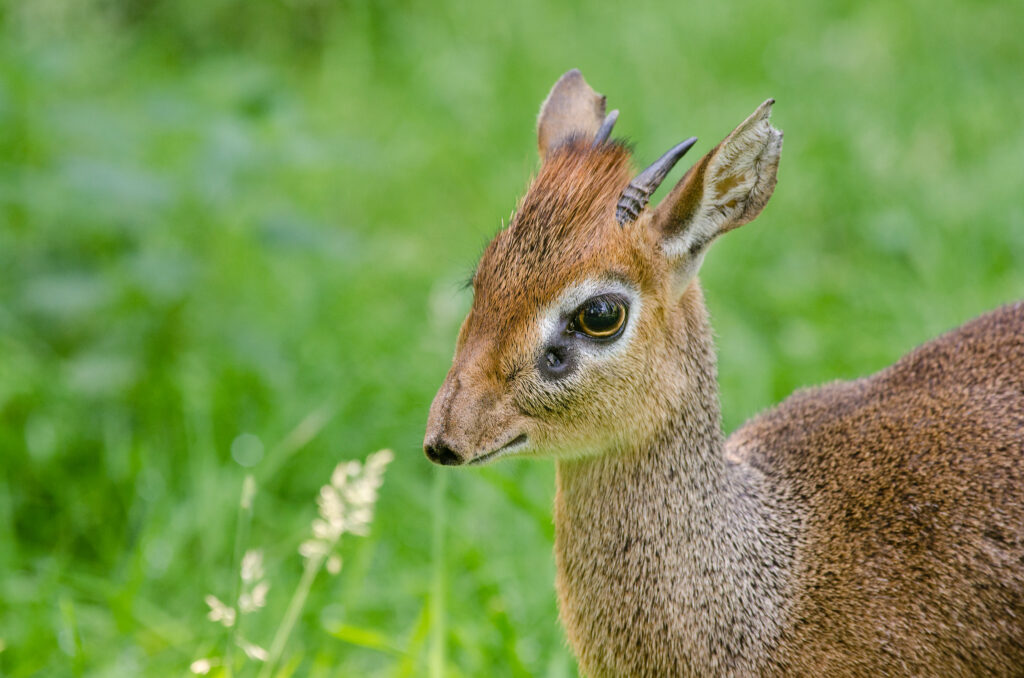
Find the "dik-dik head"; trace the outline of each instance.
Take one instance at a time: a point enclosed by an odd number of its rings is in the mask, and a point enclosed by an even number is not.
[[[692,319],[704,313],[695,277],[706,251],[716,237],[756,217],[773,192],[783,135],[769,124],[770,99],[690,169],[657,208],[647,209],[648,198],[695,139],[680,143],[638,176],[632,169],[629,147],[608,137],[618,113],[605,114],[605,99],[590,88],[578,70],[571,70],[556,83],[541,108],[537,129],[542,166],[506,229],[498,233],[483,254],[473,278],[473,305],[459,332],[453,364],[431,407],[425,440],[426,456],[440,464],[484,463],[510,454],[574,456],[608,452],[654,434],[667,416],[685,404],[687,393],[698,387],[689,368],[688,329],[703,326]]]

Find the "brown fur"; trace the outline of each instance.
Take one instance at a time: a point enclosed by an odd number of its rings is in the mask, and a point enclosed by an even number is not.
[[[607,144],[597,149],[590,149],[586,139],[574,139],[557,150],[542,167],[531,188],[518,206],[508,228],[497,235],[483,254],[473,281],[482,323],[489,331],[492,323],[502,323],[508,331],[516,320],[548,299],[564,284],[567,275],[582,275],[590,257],[606,249],[608,239],[619,240],[618,226],[613,221],[615,200],[633,176],[628,150],[621,145]]]
[[[783,655],[793,668],[826,675],[898,673],[960,675],[1020,675],[1024,670],[1024,303],[994,311],[916,350],[886,370],[866,379],[802,391],[737,431],[726,444],[738,462],[758,468],[803,516],[795,577],[800,584],[793,611],[792,643]]]
[[[661,205],[621,228],[614,219],[616,199],[631,177],[628,151],[616,142],[592,147],[588,137],[603,114],[603,99],[572,72],[557,83],[542,110],[538,132],[545,161],[509,225],[487,248],[474,275],[474,303],[460,332],[452,367],[432,406],[424,445],[429,456],[446,464],[475,462],[506,453],[556,458],[556,556],[561,617],[582,669],[588,676],[778,675],[1024,675],[1024,303],[995,311],[913,352],[887,370],[868,378],[799,392],[725,439],[721,431],[714,347],[696,272],[712,240],[758,215],[774,189],[782,135],[768,124],[769,100],[692,168]],[[626,300],[629,313],[621,339],[595,344],[564,329],[577,303],[610,290]],[[546,370],[545,356],[553,346],[567,346],[571,360],[563,377]]]

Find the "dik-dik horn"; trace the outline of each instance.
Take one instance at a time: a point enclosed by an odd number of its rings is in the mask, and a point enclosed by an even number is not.
[[[656,208],[648,199],[694,140],[683,141],[642,172],[633,169],[629,147],[610,135],[617,116],[574,69],[559,79],[542,106],[537,126],[541,166],[507,227],[487,246],[473,278],[473,305],[459,332],[452,366],[431,407],[425,441],[426,456],[445,465],[480,464],[509,456],[552,457],[557,465],[556,534],[557,585],[562,620],[583,672],[590,676],[853,676],[1024,675],[1024,303],[1003,307],[916,349],[894,365],[867,378],[800,391],[726,438],[722,432],[712,336],[697,274],[710,245],[721,235],[757,217],[774,190],[783,134],[770,124],[770,99],[698,161]]]

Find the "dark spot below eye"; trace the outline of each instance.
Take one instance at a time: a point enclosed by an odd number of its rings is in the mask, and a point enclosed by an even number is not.
[[[544,376],[550,379],[557,379],[566,376],[571,370],[573,361],[570,349],[566,346],[556,344],[554,345],[549,345],[540,356],[538,362],[538,369]]]

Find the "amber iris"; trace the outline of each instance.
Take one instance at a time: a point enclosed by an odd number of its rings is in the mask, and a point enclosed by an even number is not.
[[[626,308],[621,302],[615,299],[606,297],[597,297],[586,302],[577,312],[575,320],[575,328],[591,337],[598,338],[608,338],[616,335],[623,326],[626,316]]]

